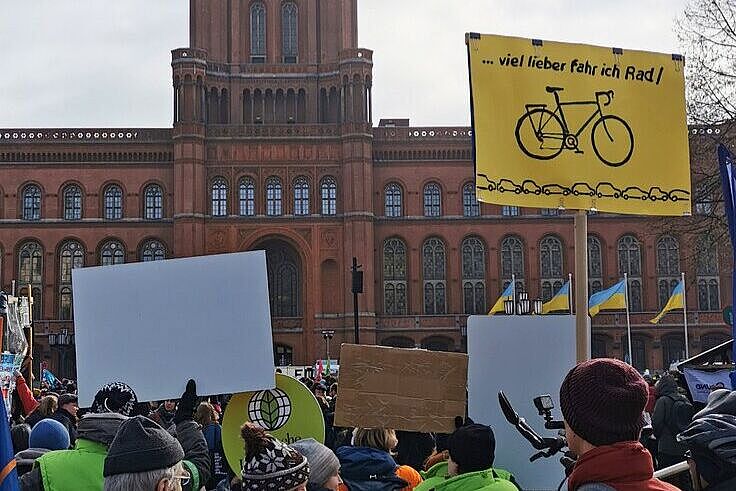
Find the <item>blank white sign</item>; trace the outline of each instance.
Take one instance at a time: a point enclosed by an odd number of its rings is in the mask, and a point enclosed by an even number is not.
[[[265,251],[241,253],[77,269],[72,271],[77,369],[80,407],[90,406],[99,387],[110,382],[125,382],[134,389],[140,402],[180,398],[188,379],[196,379],[198,395],[208,395],[270,389],[275,387],[274,366]]]
[[[506,421],[498,402],[498,391],[503,390],[516,410],[540,435],[554,437],[556,432],[544,429],[544,421],[535,408],[533,400],[537,395],[551,394],[556,404],[555,419],[563,419],[559,407],[559,388],[567,373],[576,364],[575,317],[550,315],[546,316],[473,316],[469,318],[467,331],[469,360],[468,387],[468,414],[475,422],[492,426],[496,439],[495,466],[512,472],[524,490],[555,490],[564,477],[564,470],[559,461],[560,453],[556,458],[540,459],[531,464],[528,459],[537,451]]]

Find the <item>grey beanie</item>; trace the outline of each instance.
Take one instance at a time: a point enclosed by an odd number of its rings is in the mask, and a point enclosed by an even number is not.
[[[310,468],[309,483],[321,486],[325,484],[332,476],[337,475],[340,468],[340,463],[334,452],[324,445],[311,438],[300,440],[290,445],[294,449],[303,455],[307,460]]]
[[[185,454],[179,442],[165,430],[155,422],[143,416],[137,416],[128,419],[121,424],[110,446],[104,462],[103,473],[104,477],[120,474],[137,473],[173,467],[184,459]]]

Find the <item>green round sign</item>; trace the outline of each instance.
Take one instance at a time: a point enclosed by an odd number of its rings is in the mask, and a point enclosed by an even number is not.
[[[240,435],[240,428],[244,422],[249,421],[260,426],[275,437],[288,444],[306,438],[312,438],[324,444],[325,426],[321,409],[314,395],[306,386],[294,378],[277,372],[275,389],[254,392],[240,393],[233,396],[227,406],[222,422],[222,444],[229,465],[236,475],[240,475],[245,454],[244,443]]]
[[[733,327],[733,308],[732,306],[728,306],[723,309],[723,319],[725,323],[729,326]]]

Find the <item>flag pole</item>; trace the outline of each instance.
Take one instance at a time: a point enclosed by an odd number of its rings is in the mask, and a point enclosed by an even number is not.
[[[574,292],[572,280],[572,273],[569,273],[568,276],[569,291],[568,292],[568,300],[570,315],[573,315],[573,294]]]
[[[629,364],[633,367],[632,345],[631,334],[630,317],[629,302],[628,288],[629,290],[628,281],[628,273],[624,273],[625,287],[625,302],[626,308],[627,330],[628,350]]]
[[[514,306],[514,310],[513,315],[517,314],[516,313],[516,301],[517,303],[516,294],[516,289],[515,274],[512,274],[512,299]]]
[[[588,307],[588,265],[587,242],[587,210],[577,210],[574,216],[574,229],[575,277],[578,284],[575,290],[575,298],[576,316],[575,320],[576,330],[576,351],[577,363],[590,359],[591,346]]]
[[[684,324],[685,346],[685,360],[689,359],[689,342],[688,329],[687,312],[686,293],[685,274],[683,271],[681,274],[681,279],[683,286],[683,300],[682,298],[683,304]]]

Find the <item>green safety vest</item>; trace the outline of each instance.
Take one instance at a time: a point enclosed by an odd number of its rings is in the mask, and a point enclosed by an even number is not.
[[[419,486],[415,487],[415,491],[473,491],[477,490],[492,491],[518,491],[517,487],[511,482],[511,473],[501,469],[492,469],[459,475],[460,476],[451,477],[444,475],[439,475],[435,472],[430,472],[437,466],[433,466],[427,473],[435,475],[430,476],[423,482]],[[436,465],[440,467],[434,471],[442,469],[442,462]]]
[[[39,467],[45,491],[101,491],[104,485],[103,468],[106,455],[108,450],[105,445],[84,439],[78,439],[74,449],[48,452],[35,461]]]

